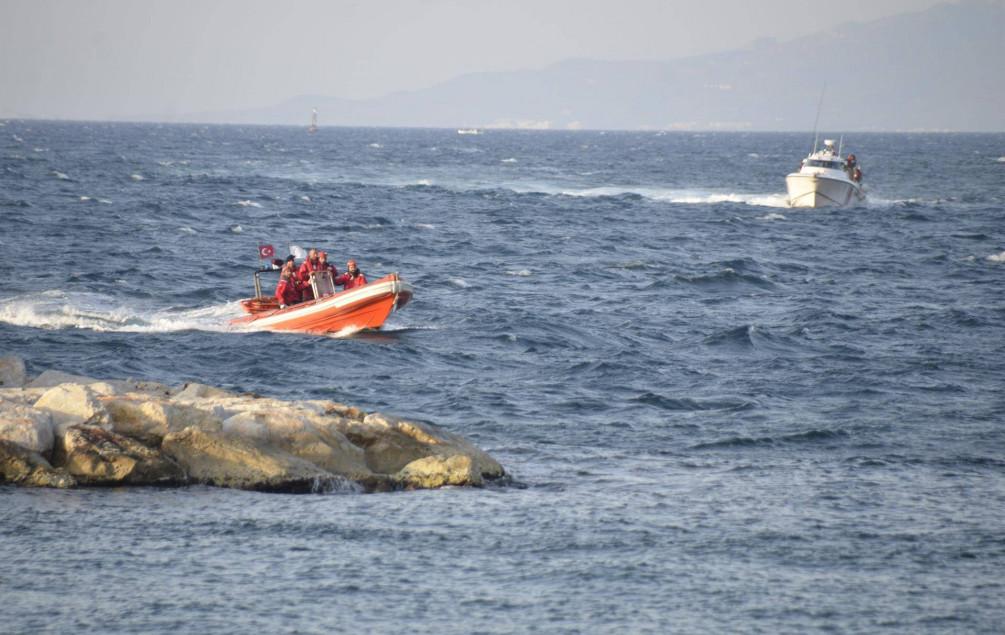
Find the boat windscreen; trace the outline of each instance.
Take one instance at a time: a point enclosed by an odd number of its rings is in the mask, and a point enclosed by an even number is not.
[[[315,298],[319,298],[334,294],[335,290],[334,283],[330,272],[327,271],[311,272],[311,282]]]
[[[810,167],[820,167],[834,169],[843,169],[843,164],[839,162],[830,161],[824,160],[820,160],[808,159],[805,164]]]

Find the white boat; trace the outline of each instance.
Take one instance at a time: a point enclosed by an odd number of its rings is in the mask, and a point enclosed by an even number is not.
[[[460,129],[457,129],[457,134],[462,135],[478,135],[482,134],[480,129],[475,128],[464,128]]]
[[[312,112],[311,122],[308,128],[308,133],[315,133],[318,131],[317,116],[318,115],[316,107]]]
[[[840,151],[834,149],[834,140],[824,140],[824,149],[813,152],[802,161],[798,172],[791,173],[786,176],[789,206],[811,208],[834,206],[839,207],[857,204],[865,200],[865,193],[862,186],[862,173],[853,154],[846,160],[841,158]]]

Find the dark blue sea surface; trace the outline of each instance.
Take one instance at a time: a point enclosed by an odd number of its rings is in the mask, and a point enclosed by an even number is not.
[[[845,210],[794,210],[785,207],[784,177],[811,148],[806,134],[488,131],[478,136],[440,130],[238,127],[0,121],[0,247],[7,265],[0,286],[0,352],[25,357],[33,373],[52,368],[99,377],[135,377],[175,384],[195,381],[284,398],[324,398],[437,423],[469,438],[500,460],[521,486],[382,494],[272,495],[209,488],[51,491],[0,488],[0,631],[18,633],[333,633],[807,633],[811,632],[998,633],[1005,619],[1005,135],[853,134],[843,140],[865,169],[869,203]],[[330,337],[245,331],[227,326],[248,294],[260,243],[323,247],[340,267],[352,256],[372,279],[395,270],[416,287],[415,300],[377,333]]]

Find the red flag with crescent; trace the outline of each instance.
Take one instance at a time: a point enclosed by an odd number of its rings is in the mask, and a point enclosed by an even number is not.
[[[275,255],[275,251],[273,245],[259,245],[259,251],[260,259],[270,259]]]

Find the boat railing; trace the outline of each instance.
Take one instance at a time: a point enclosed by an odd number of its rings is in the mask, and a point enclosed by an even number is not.
[[[280,273],[281,269],[277,267],[266,267],[264,268],[256,269],[253,274],[254,278],[255,298],[263,298],[261,284],[261,279],[260,277],[262,273]]]

